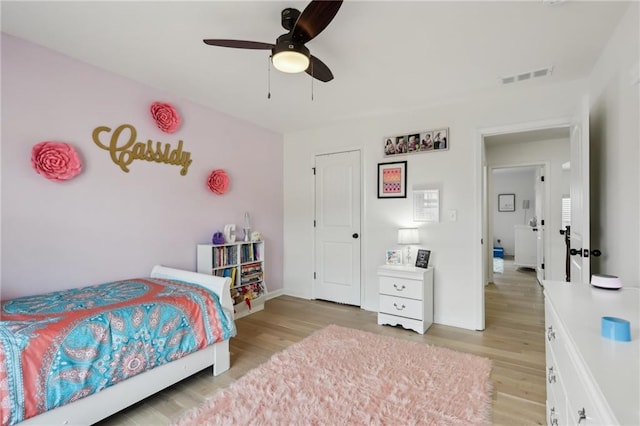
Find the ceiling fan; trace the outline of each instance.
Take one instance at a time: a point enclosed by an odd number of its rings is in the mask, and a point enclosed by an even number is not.
[[[275,68],[281,71],[289,73],[296,73],[304,71],[314,78],[327,83],[334,78],[330,69],[319,59],[311,54],[305,44],[322,32],[334,18],[342,4],[342,0],[336,1],[312,0],[302,12],[293,8],[286,8],[281,13],[281,26],[290,32],[278,36],[275,44],[251,41],[223,39],[203,39],[205,44],[215,46],[246,49],[271,50],[271,60]]]

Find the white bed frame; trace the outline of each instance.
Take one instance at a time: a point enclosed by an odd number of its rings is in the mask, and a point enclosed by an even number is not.
[[[49,425],[71,425],[86,426],[97,422],[135,403],[212,365],[214,377],[230,369],[229,341],[225,340],[184,357],[135,376],[92,395],[31,418],[18,424],[22,426]],[[233,304],[230,294],[230,279],[155,265],[150,276],[154,278],[174,279],[199,284],[211,289],[219,296],[222,307],[233,315]]]

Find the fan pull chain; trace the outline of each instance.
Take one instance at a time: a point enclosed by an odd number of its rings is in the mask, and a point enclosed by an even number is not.
[[[270,85],[270,81],[271,63],[271,56],[272,55],[268,56],[268,94],[267,98],[269,99],[271,98]]]
[[[314,76],[313,69],[314,71],[313,64],[313,60],[311,63],[311,99],[313,102],[314,98]]]

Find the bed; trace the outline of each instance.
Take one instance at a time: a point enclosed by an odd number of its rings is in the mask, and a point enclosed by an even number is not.
[[[0,313],[0,415],[3,426],[18,424],[22,426],[47,424],[88,425],[103,419],[211,365],[215,377],[230,368],[229,339],[236,334],[229,279],[156,265],[148,277],[124,280],[76,289],[3,301]]]

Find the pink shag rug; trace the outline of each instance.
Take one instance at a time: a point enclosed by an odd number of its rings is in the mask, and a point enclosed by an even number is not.
[[[184,414],[173,425],[417,425],[486,425],[491,423],[491,363],[489,359],[444,348],[375,334],[334,325],[331,325],[276,354],[267,362],[250,371],[227,388],[218,392],[208,401]]]

